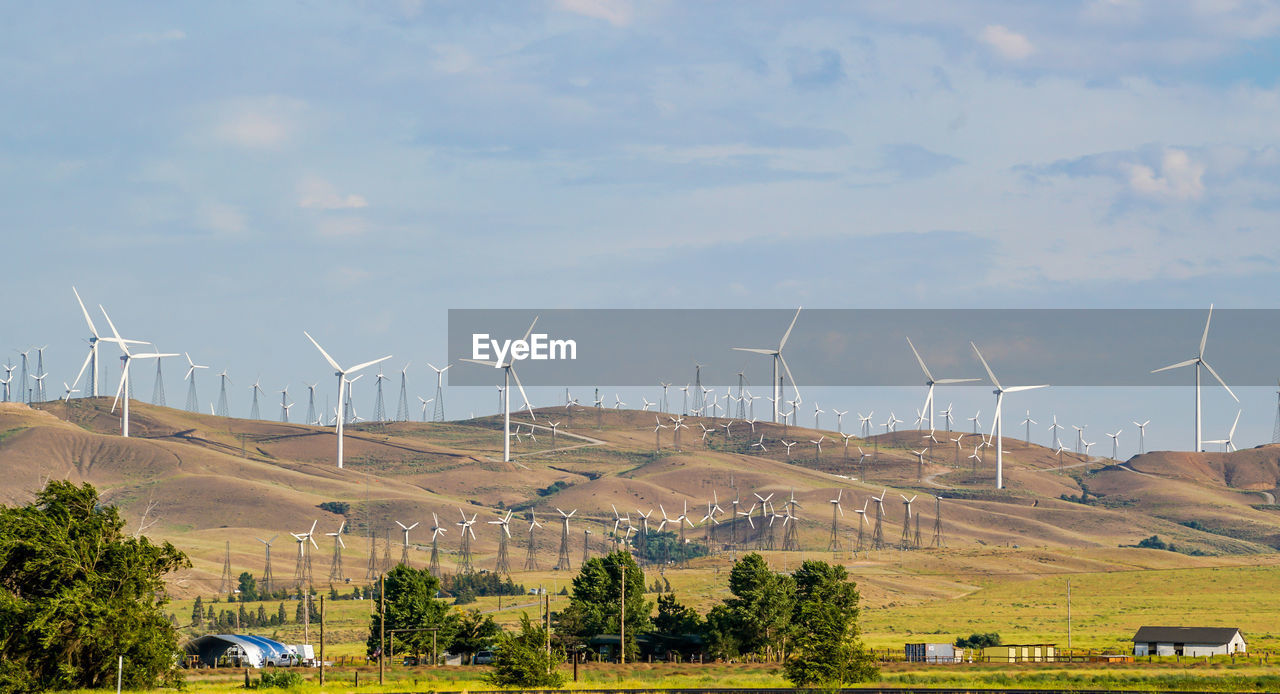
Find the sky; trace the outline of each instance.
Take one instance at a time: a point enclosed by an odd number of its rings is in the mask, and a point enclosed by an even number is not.
[[[1279,205],[1280,7],[1262,1],[679,3],[614,0],[446,3],[404,1],[339,3],[27,3],[10,7],[0,34],[0,186],[4,301],[0,346],[8,354],[43,344],[54,391],[78,371],[88,337],[70,288],[108,309],[121,331],[232,374],[232,413],[247,414],[252,380],[271,391],[328,378],[331,372],[301,333],[307,329],[341,362],[395,355],[393,372],[410,360],[411,400],[434,391],[423,363],[444,357],[449,308],[1208,308],[1274,308],[1280,243],[1272,218]],[[1095,436],[1150,418],[1147,447],[1189,447],[1191,391],[1186,388],[1047,389],[1006,405],[1089,426]],[[1277,408],[1273,389],[1242,388],[1241,447],[1270,441]],[[909,412],[924,399],[920,389],[830,392],[840,409]],[[1237,408],[1224,392],[1205,390],[1206,439],[1224,436]],[[451,417],[493,411],[492,389],[455,387],[448,396]],[[991,408],[988,388],[956,389],[957,409]],[[181,364],[166,365],[169,403],[184,401]],[[201,401],[216,399],[216,381],[201,373]],[[562,391],[531,392],[536,404],[558,401]],[[149,372],[134,391],[150,396]],[[633,389],[623,400],[655,395]]]

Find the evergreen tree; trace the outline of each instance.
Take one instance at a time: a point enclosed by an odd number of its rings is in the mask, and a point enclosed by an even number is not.
[[[805,561],[794,574],[795,593],[792,618],[793,645],[784,665],[784,676],[798,687],[839,687],[846,684],[876,679],[880,675],[871,655],[864,647],[859,637],[858,619],[860,595],[854,582],[850,581],[845,567],[820,561]]]
[[[252,574],[248,572],[242,572],[238,577],[239,596],[240,602],[251,602],[259,600],[257,588],[256,580]]]
[[[191,623],[198,626],[204,621],[203,603],[201,597],[197,596],[194,603],[192,614]]]
[[[287,622],[286,617],[286,613],[285,606],[282,601],[279,605],[276,617],[276,625],[282,625]]]

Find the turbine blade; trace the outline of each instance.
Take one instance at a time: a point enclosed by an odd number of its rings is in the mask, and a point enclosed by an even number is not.
[[[778,351],[780,352],[787,342],[797,320],[802,307],[798,307],[797,311],[790,325],[779,343]]]
[[[309,334],[304,330],[304,334],[320,352],[325,360],[337,371],[341,372],[342,370],[338,364]]]
[[[368,367],[382,362],[392,358],[392,355],[388,355],[381,358],[363,363],[350,368],[344,373],[350,374]]]
[[[70,388],[73,389],[78,385],[79,381],[92,360],[93,352],[91,349],[88,355],[87,355],[82,367],[77,375]],[[92,394],[92,389],[91,387],[90,394]]]
[[[1191,365],[1196,363],[1199,359],[1190,359],[1153,370],[1149,373],[1156,373],[1182,367]]]
[[[926,377],[930,381],[934,381],[934,380],[925,363],[908,336],[906,339],[922,370]]]
[[[987,373],[992,383],[997,389],[1001,389],[1000,384],[979,350],[972,341],[971,345],[974,350]]]
[[[517,373],[513,367],[508,367],[517,385],[531,418],[536,420],[536,416],[524,390]]]
[[[1025,391],[1049,387],[1049,384],[1039,384],[1041,385],[1013,386],[1003,390],[1007,393]]]
[[[1202,360],[1201,362],[1221,385],[1222,385],[1238,404],[1239,403],[1239,399],[1220,376],[1217,373],[1208,363]]]
[[[1205,326],[1199,346],[1198,356],[1202,358],[1205,349],[1213,311],[1213,306],[1211,303],[1209,310]]]
[[[796,399],[797,405],[801,400],[800,392],[784,358],[778,353],[777,357],[783,366],[788,379],[791,381],[792,387],[796,394]]]
[[[733,347],[731,350],[748,352],[768,355],[772,355],[776,353],[776,350],[749,348]]]
[[[523,339],[527,342],[540,316],[535,316],[535,317],[525,334]]]
[[[73,293],[74,293],[91,332],[96,337],[100,337],[100,336],[78,292],[73,285]]]

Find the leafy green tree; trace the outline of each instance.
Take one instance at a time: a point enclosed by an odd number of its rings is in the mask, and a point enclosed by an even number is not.
[[[102,688],[115,681],[117,655],[125,658],[124,685],[130,688],[148,688],[181,681],[172,664],[178,652],[177,636],[164,611],[164,575],[191,565],[186,556],[170,543],[154,544],[146,537],[129,537],[123,530],[125,523],[114,506],[100,506],[98,493],[92,485],[77,486],[67,481],[51,481],[28,506],[0,507],[0,691],[13,692],[81,688]]]
[[[251,602],[259,600],[256,580],[252,574],[248,572],[242,572],[238,577],[239,597],[240,601],[245,602]]]
[[[732,657],[742,654],[769,656],[780,652],[790,624],[794,594],[794,584],[791,577],[771,572],[761,554],[751,553],[739,558],[730,573],[729,586],[732,596],[714,608],[708,616],[710,641],[713,653],[722,657]]]
[[[565,676],[557,668],[565,659],[564,652],[557,647],[553,647],[549,653],[546,647],[547,632],[544,625],[534,626],[526,613],[522,613],[519,634],[503,634],[495,650],[493,668],[485,674],[485,681],[497,687],[512,688],[558,688],[564,684]]]
[[[469,664],[475,652],[492,646],[497,638],[501,633],[501,628],[496,624],[491,616],[481,614],[478,610],[473,609],[460,613],[458,620],[458,625],[451,647],[451,651],[465,656]]]
[[[622,594],[621,582],[625,572],[626,596],[626,651],[628,659],[634,659],[638,653],[634,635],[649,630],[652,604],[644,599],[645,589],[644,574],[629,552],[617,551],[604,556],[591,558],[582,565],[579,574],[573,579],[569,605],[556,617],[556,633],[566,645],[575,646],[597,635],[606,633],[617,634],[620,629],[619,611]]]
[[[956,639],[954,646],[961,648],[980,649],[992,646],[997,646],[1001,644],[1001,638],[999,634],[995,632],[981,633],[976,632],[967,637],[961,637]]]
[[[192,614],[192,625],[199,625],[203,622],[204,616],[203,605],[201,597],[197,596],[194,603]]]
[[[287,615],[284,603],[280,602],[278,608],[276,618],[277,624],[282,625],[287,623]]]
[[[673,593],[667,593],[659,596],[656,602],[657,606],[657,614],[653,621],[653,630],[658,633],[676,635],[698,634],[702,632],[705,625],[702,619],[696,611],[679,603]]]
[[[835,686],[875,679],[879,674],[872,657],[859,638],[858,619],[860,595],[855,583],[850,581],[845,567],[814,560],[804,562],[793,575],[795,590],[791,623],[793,641],[783,669],[784,674],[796,687]]]
[[[385,575],[386,628],[388,632],[399,629],[436,629],[436,647],[442,651],[451,645],[458,626],[458,618],[445,601],[435,598],[440,582],[426,569],[416,569],[400,564]],[[432,647],[432,633],[428,631],[395,634],[396,653],[406,648],[417,656]],[[378,651],[381,616],[375,611],[371,617],[370,632],[367,641],[367,652],[372,655]],[[388,633],[388,641],[393,637]]]

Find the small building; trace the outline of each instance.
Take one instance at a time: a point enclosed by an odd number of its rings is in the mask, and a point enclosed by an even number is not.
[[[1133,637],[1135,656],[1200,656],[1223,655],[1247,652],[1247,644],[1239,628],[1223,627],[1180,627],[1142,626]]]
[[[1057,656],[1055,644],[1005,644],[1003,645],[985,647],[982,651],[983,660],[989,662],[1053,662]]]
[[[908,662],[937,663],[960,663],[962,651],[958,651],[952,643],[906,643],[905,648],[905,657]]]

